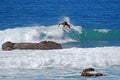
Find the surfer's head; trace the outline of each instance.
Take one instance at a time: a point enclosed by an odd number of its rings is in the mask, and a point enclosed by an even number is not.
[[[69,23],[65,22],[64,22],[65,25]]]

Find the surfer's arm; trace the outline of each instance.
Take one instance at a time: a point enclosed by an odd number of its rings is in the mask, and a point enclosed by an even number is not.
[[[71,24],[69,28],[70,30],[71,28]]]

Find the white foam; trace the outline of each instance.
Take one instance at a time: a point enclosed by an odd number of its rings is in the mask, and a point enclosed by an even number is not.
[[[94,31],[102,32],[103,33],[107,33],[111,30],[109,29],[94,29]]]
[[[34,68],[32,69],[41,68],[50,68],[48,67],[55,68],[67,68],[65,67],[72,68],[76,68],[81,69],[79,68],[94,67],[107,67],[116,66],[120,66],[120,47],[98,47],[96,48],[72,48],[68,49],[54,50],[22,50],[4,51],[0,51],[0,68]]]

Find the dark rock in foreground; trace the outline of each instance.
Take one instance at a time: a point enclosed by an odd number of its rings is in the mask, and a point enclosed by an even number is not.
[[[104,76],[104,74],[95,72],[92,72],[96,69],[92,68],[86,68],[86,69],[82,71],[81,76],[85,77],[96,76]]]
[[[62,49],[62,45],[58,43],[51,41],[43,41],[39,43],[14,43],[7,41],[9,42],[5,42],[2,46],[2,50],[9,51],[9,50],[20,49],[37,49],[44,50],[57,49]]]

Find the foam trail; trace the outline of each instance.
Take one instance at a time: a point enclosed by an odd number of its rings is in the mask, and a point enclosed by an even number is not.
[[[26,68],[33,69],[50,68],[76,68],[81,69],[79,68],[94,67],[103,67],[120,66],[120,47],[103,47],[99,48],[100,47],[96,48],[74,48],[58,50],[27,50],[22,50],[6,51],[8,52],[2,51],[0,53],[0,68]]]

